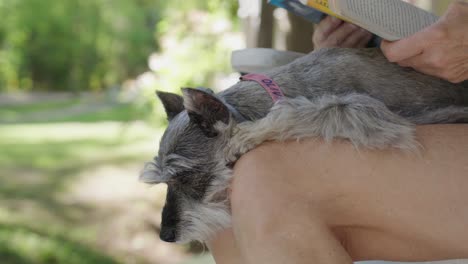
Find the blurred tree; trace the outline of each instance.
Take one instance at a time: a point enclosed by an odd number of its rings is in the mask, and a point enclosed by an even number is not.
[[[305,53],[310,53],[313,49],[312,37],[314,28],[314,24],[308,21],[303,18],[288,12],[288,17],[291,27],[290,31],[287,33],[286,42],[287,50]]]
[[[235,49],[237,36],[235,36],[237,15],[237,0],[227,0],[193,0],[189,1],[175,0],[165,7],[165,16],[157,25],[157,37],[162,47],[154,60],[157,69],[153,68],[157,76],[158,81],[157,88],[162,90],[178,92],[180,87],[195,86],[202,86],[213,87],[214,76],[231,71],[229,61],[231,50]]]
[[[0,4],[0,13],[2,20],[0,27],[0,90],[26,90],[30,89],[79,91],[84,90],[97,90],[120,83],[121,81],[146,69],[148,54],[156,48],[156,42],[154,38],[154,27],[160,15],[158,1],[142,0],[96,0],[2,0]]]
[[[260,19],[260,23],[258,32],[257,43],[257,47],[266,48],[273,48],[273,35],[274,33],[273,28],[274,21],[273,12],[275,8],[273,5],[268,4],[268,0],[262,0],[261,2]]]

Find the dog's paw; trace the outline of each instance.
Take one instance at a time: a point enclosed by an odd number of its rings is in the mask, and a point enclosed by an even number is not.
[[[237,161],[242,155],[253,149],[264,141],[262,136],[260,136],[258,132],[255,128],[256,126],[255,122],[244,122],[238,126],[232,137],[228,143],[225,152],[225,158],[228,163],[233,163]]]

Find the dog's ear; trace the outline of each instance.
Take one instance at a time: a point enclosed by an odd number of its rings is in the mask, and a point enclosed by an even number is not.
[[[140,174],[139,179],[142,182],[150,184],[154,184],[163,183],[167,181],[167,179],[164,179],[160,171],[156,165],[155,162],[148,162],[146,163],[145,163],[144,167]]]
[[[188,88],[183,88],[182,90],[184,97],[184,105],[192,122],[198,125],[198,126],[208,138],[217,136],[218,132],[214,126],[218,121],[220,121],[228,125],[230,116],[229,110],[225,104],[213,94],[198,89]]]
[[[184,110],[183,100],[182,96],[176,94],[159,91],[155,92],[161,101],[165,109],[167,115],[167,119],[170,121],[172,119],[178,114]]]

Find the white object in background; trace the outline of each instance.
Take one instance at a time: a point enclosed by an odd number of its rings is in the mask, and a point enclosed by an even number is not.
[[[248,49],[236,50],[232,52],[231,59],[231,64],[234,69],[239,72],[244,73],[258,73],[266,71],[279,66],[285,65],[306,54],[296,52],[288,51],[281,51],[272,49],[264,48],[250,48]]]

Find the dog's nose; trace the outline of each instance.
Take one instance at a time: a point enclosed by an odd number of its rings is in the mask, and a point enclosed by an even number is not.
[[[162,240],[166,242],[175,242],[176,240],[176,233],[175,229],[171,228],[162,228],[161,231],[160,236],[161,240]]]

